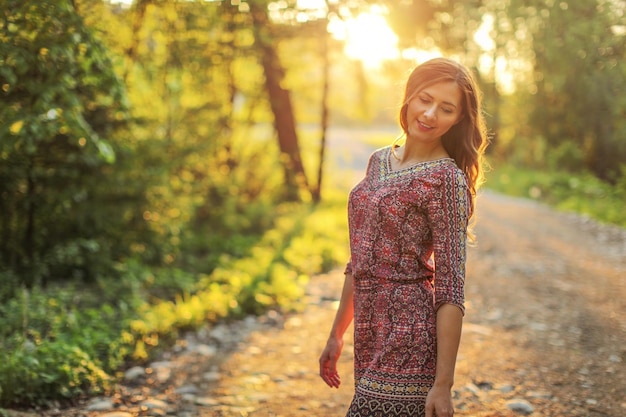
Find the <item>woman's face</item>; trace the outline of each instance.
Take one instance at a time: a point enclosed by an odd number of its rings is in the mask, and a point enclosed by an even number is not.
[[[447,82],[442,82],[431,85],[419,91],[408,103],[406,116],[407,118],[407,137],[424,141],[433,141],[440,140],[442,136],[455,124],[462,119],[462,93],[456,82],[451,81]]]

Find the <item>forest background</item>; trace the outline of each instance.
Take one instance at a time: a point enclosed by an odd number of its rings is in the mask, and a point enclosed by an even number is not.
[[[492,141],[486,187],[547,202],[626,227],[626,95],[625,2],[621,0],[387,0],[267,1],[137,0],[128,3],[99,0],[0,1],[0,406],[40,406],[112,390],[123,368],[146,360],[175,341],[179,333],[213,322],[260,313],[272,308],[297,309],[308,277],[340,265],[347,259],[345,200],[351,178],[337,178],[327,157],[328,137],[333,128],[368,130],[367,145],[373,148],[390,143],[399,132],[396,121],[403,83],[410,69],[429,56],[449,55],[473,69],[483,90]],[[385,18],[387,32],[365,25],[356,37],[371,33],[363,53],[349,54],[345,29],[361,18]],[[378,38],[393,33],[393,47],[375,45]]]

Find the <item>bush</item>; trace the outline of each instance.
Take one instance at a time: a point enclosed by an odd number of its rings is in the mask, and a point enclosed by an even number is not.
[[[608,223],[626,227],[626,213],[623,208],[626,201],[626,175],[623,175],[616,185],[612,185],[601,180],[589,173],[573,173],[562,171],[544,171],[527,169],[505,165],[500,165],[488,174],[486,187],[510,195],[535,199],[549,204],[558,209],[583,214],[604,223]]]
[[[4,349],[0,354],[0,403],[7,405],[17,402],[30,405],[47,405],[49,401],[63,399],[69,400],[79,395],[102,393],[110,388],[111,378],[96,361],[91,358],[89,354],[77,346],[73,346],[62,340],[47,340],[37,344],[25,341],[18,347],[10,351]]]
[[[101,279],[91,286],[73,284],[46,288],[21,289],[0,306],[0,406],[19,405],[45,405],[54,400],[70,399],[78,395],[102,393],[111,388],[115,373],[123,366],[148,360],[160,349],[173,342],[181,330],[192,330],[221,319],[261,313],[271,308],[294,310],[301,308],[304,289],[310,275],[326,271],[347,259],[347,230],[344,204],[335,201],[315,207],[287,205],[276,208],[276,222],[242,258],[225,253],[210,274],[194,274],[178,268],[151,270],[135,261],[129,261],[116,267],[120,279]]]

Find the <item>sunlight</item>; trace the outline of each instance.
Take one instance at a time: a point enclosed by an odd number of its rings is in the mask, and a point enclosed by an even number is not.
[[[492,34],[494,27],[495,20],[493,15],[485,13],[480,26],[474,35],[474,40],[482,51],[478,63],[478,69],[483,75],[494,78],[499,90],[503,94],[512,94],[515,90],[515,80],[513,74],[510,69],[510,61],[504,56],[493,57],[496,52],[496,44]]]
[[[109,3],[114,4],[118,4],[125,8],[131,7],[133,0],[109,0]]]
[[[329,22],[328,31],[337,39],[345,42],[344,50],[347,56],[353,59],[361,60],[367,68],[379,68],[384,61],[400,58],[398,47],[398,37],[388,25],[384,17],[385,11],[381,6],[372,5],[368,12],[361,13],[355,17],[344,20],[334,19]]]

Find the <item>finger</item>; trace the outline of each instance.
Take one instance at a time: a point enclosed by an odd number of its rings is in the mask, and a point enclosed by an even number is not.
[[[323,354],[321,358],[320,356],[319,365],[319,374],[322,379],[323,379],[325,383],[331,387],[334,387],[335,382],[334,381],[332,377],[332,374],[329,369],[329,362],[326,356],[324,355]]]
[[[339,375],[336,373],[332,374],[330,374],[327,376],[328,384],[331,388],[337,388],[340,386],[341,382]]]
[[[340,378],[337,372],[331,372],[329,368],[325,367],[322,371],[321,375],[323,380],[332,388],[337,388],[340,384]]]
[[[329,361],[326,355],[323,354],[320,358],[319,361],[319,372],[320,376],[324,379],[329,372],[328,373],[329,367]]]

